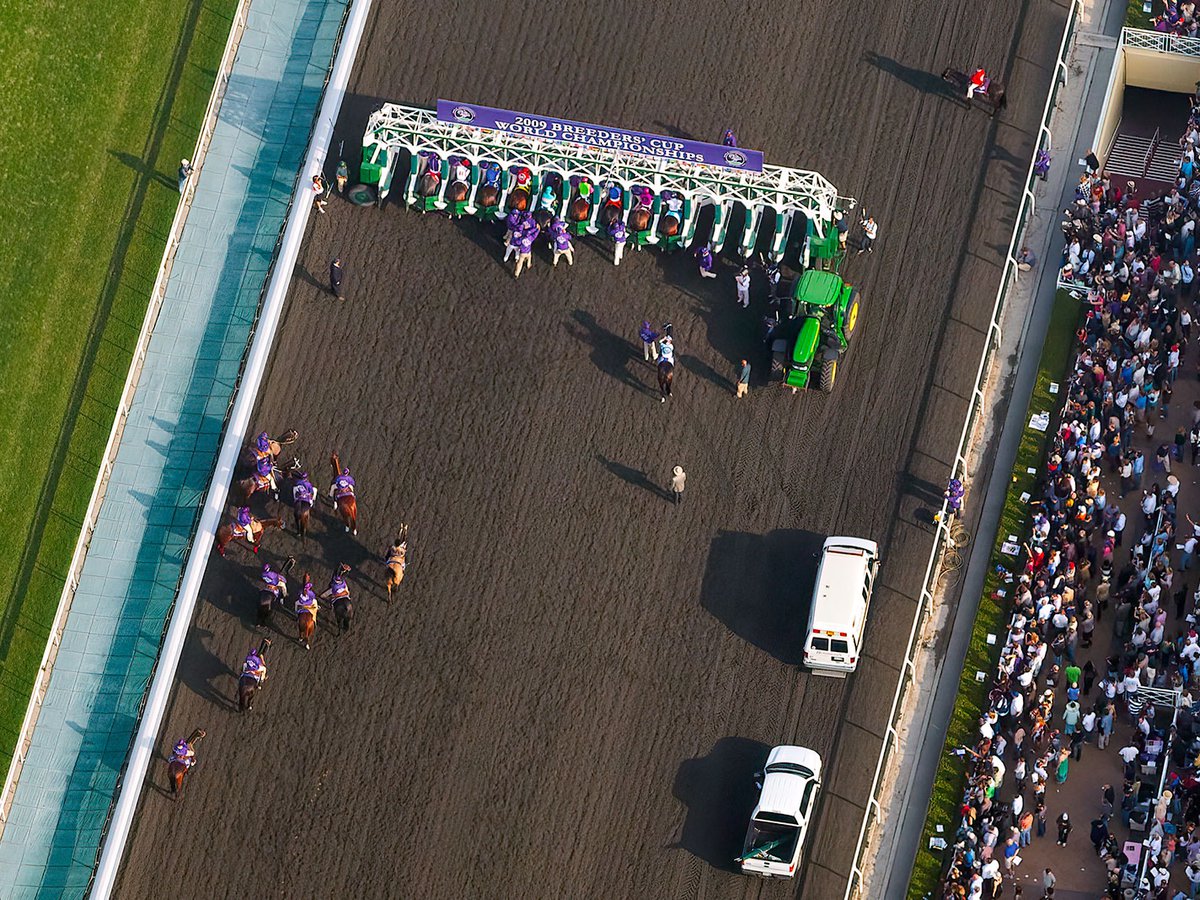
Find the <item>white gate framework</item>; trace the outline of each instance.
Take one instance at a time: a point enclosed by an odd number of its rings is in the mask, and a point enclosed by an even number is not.
[[[380,201],[388,194],[403,149],[412,157],[435,155],[444,162],[454,158],[495,162],[505,171],[522,166],[536,173],[557,172],[567,179],[586,179],[593,184],[646,185],[658,196],[667,190],[689,200],[689,215],[683,229],[687,242],[694,236],[695,214],[705,204],[716,208],[711,246],[719,251],[735,203],[745,209],[745,226],[739,248],[745,258],[753,251],[760,226],[768,212],[776,217],[771,257],[781,258],[796,213],[805,217],[808,238],[827,239],[835,211],[849,211],[858,204],[854,198],[841,196],[830,182],[817,172],[765,165],[760,173],[660,158],[439,121],[432,110],[387,103],[369,118],[363,141],[365,165],[377,165]],[[445,209],[446,201],[439,197],[434,208]],[[471,215],[476,212],[471,202],[465,211]],[[416,165],[410,171],[415,181]]]

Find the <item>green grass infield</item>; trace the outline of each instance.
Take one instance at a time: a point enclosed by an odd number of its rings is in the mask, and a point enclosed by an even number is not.
[[[78,0],[26,9],[10,3],[0,14],[0,57],[6,61],[2,81],[8,113],[0,119],[0,230],[3,325],[0,334],[0,473],[0,514],[5,524],[5,540],[0,543],[0,769],[7,771],[53,620],[179,199],[176,173],[180,159],[192,154],[237,5],[235,0],[132,0],[115,6],[105,0]]]

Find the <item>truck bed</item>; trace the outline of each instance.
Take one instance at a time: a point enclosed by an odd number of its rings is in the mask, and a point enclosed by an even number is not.
[[[743,856],[753,853],[754,849],[780,841],[762,856],[744,859],[741,865],[743,870],[757,874],[791,876],[795,875],[795,869],[788,869],[792,865],[800,830],[793,826],[751,820],[744,845]]]

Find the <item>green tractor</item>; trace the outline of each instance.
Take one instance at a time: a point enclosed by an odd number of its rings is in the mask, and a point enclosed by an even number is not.
[[[783,383],[794,391],[816,385],[825,393],[831,392],[835,383],[838,362],[847,349],[858,320],[860,300],[858,291],[832,272],[808,270],[795,282],[791,297],[792,315],[771,329],[767,338],[772,354],[772,371],[782,373]]]

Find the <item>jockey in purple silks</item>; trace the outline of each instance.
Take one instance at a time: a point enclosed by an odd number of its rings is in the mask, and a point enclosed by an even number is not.
[[[254,447],[256,456],[260,459],[265,455],[270,457],[271,453],[271,440],[268,433],[264,431],[257,436]]]
[[[256,463],[256,472],[255,476],[256,488],[261,490],[269,487],[272,491],[277,493],[277,489],[274,474],[274,466],[270,454],[264,456],[260,456]]]
[[[252,540],[251,525],[253,521],[253,517],[248,507],[240,507],[236,513],[235,524],[243,530],[247,539]]]
[[[710,249],[707,245],[703,245],[695,251],[695,256],[698,262],[700,273],[702,277],[716,277],[714,270],[714,260]]]
[[[244,676],[249,675],[253,677],[260,686],[265,680],[267,671],[264,659],[260,656],[257,648],[252,648],[246,658],[244,662],[241,674]]]
[[[342,599],[348,599],[350,595],[348,585],[346,581],[345,574],[349,571],[349,567],[342,563],[331,577],[329,587],[323,596],[334,601]]]
[[[623,220],[618,217],[608,228],[608,234],[615,244],[614,257],[614,265],[619,266],[625,247],[627,239],[627,229]]]
[[[738,146],[736,133],[731,129],[726,128],[722,135],[721,142],[724,146],[732,147],[736,147]]]
[[[264,564],[262,568],[261,579],[266,589],[271,591],[276,598],[287,597],[287,588],[286,577],[282,574],[273,570],[269,564]]]
[[[344,467],[341,473],[334,481],[330,488],[329,492],[331,497],[336,500],[345,497],[355,497],[356,485],[355,481],[351,475],[348,467]]]
[[[310,578],[306,578],[301,592],[295,604],[295,610],[297,615],[302,612],[309,612],[315,619],[318,611],[318,601]]]
[[[305,504],[310,507],[314,504],[315,498],[316,490],[309,480],[307,473],[302,471],[296,474],[293,490],[293,502],[296,504]]]
[[[182,739],[174,746],[170,762],[178,762],[183,764],[188,768],[194,766],[196,762],[194,749],[187,739]]]

